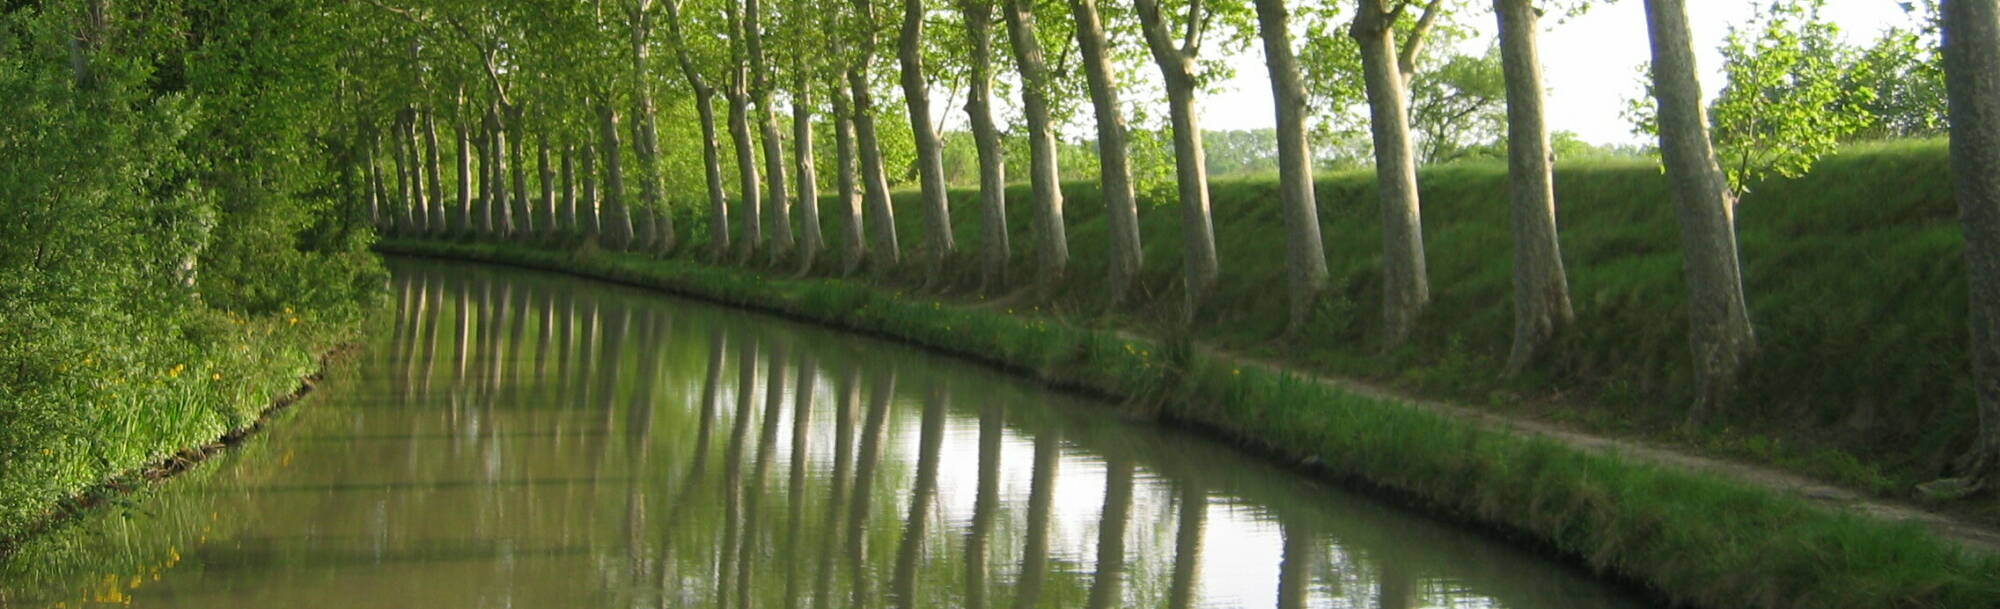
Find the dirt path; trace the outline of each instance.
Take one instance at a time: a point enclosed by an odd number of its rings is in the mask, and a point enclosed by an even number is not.
[[[1197,348],[1206,356],[1271,371],[1287,371],[1307,380],[1362,396],[1392,402],[1470,422],[1493,429],[1546,438],[1585,451],[1614,454],[1631,459],[1687,470],[1722,475],[1742,482],[1803,498],[1824,506],[1891,521],[1918,523],[1944,538],[1983,552],[2000,553],[2000,530],[1925,509],[1919,505],[1871,497],[1865,493],[1764,466],[1692,454],[1679,449],[1631,439],[1610,437],[1582,432],[1547,423],[1422,398],[1378,384],[1295,369],[1275,362],[1224,351],[1203,345]]]

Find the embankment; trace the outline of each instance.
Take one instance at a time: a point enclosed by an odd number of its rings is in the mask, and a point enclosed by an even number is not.
[[[1988,607],[2000,594],[2000,558],[1966,551],[1919,528],[1829,511],[1772,491],[1515,435],[1207,354],[1185,342],[1166,344],[1073,325],[1057,318],[1016,316],[988,307],[962,306],[846,280],[796,279],[643,256],[542,250],[522,246],[393,240],[380,245],[384,251],[513,264],[636,284],[888,336],[1012,369],[1040,380],[1158,407],[1164,416],[1394,496],[1416,507],[1482,525],[1573,558],[1605,574],[1641,584],[1674,602],[1714,608],[1841,607]]]

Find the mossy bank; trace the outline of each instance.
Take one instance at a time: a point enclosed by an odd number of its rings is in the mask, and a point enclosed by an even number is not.
[[[1671,601],[1709,607],[1988,607],[2000,594],[2000,559],[1968,553],[1912,525],[1897,525],[1824,510],[1772,492],[1499,432],[1405,406],[1347,394],[1321,384],[1205,356],[1188,347],[1135,340],[1046,318],[1019,317],[988,309],[954,305],[843,280],[783,278],[683,261],[600,253],[579,254],[506,245],[390,240],[379,245],[388,252],[506,263],[636,284],[888,336],[1014,369],[1043,381],[1158,406],[1165,416],[1402,497],[1417,507],[1491,527],[1561,553],[1615,577],[1642,584]]]

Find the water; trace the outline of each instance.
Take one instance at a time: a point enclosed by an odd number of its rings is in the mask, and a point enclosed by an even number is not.
[[[250,441],[183,476],[33,545],[0,569],[0,605],[187,607],[957,607],[1010,609],[1096,607],[1640,607],[1626,591],[1527,551],[1290,473],[1195,436],[1127,418],[1114,406],[1064,396],[975,365],[891,343],[601,283],[490,267],[396,260],[397,318],[308,398]]]

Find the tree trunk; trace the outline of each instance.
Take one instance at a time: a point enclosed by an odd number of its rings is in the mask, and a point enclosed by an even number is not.
[[[792,104],[793,115],[792,121],[801,233],[798,240],[799,256],[799,272],[803,274],[812,271],[818,254],[823,247],[823,238],[818,213],[818,200],[816,162],[813,146],[812,113],[810,102],[810,82],[800,62],[795,62],[794,69],[796,73]]]
[[[1282,0],[1255,0],[1258,23],[1273,91],[1279,160],[1281,202],[1286,230],[1290,316],[1286,333],[1292,335],[1300,331],[1311,316],[1328,275],[1317,213],[1310,154],[1306,137],[1306,94],[1289,36],[1287,10]]]
[[[493,195],[491,177],[492,173],[490,152],[491,146],[491,121],[482,117],[478,132],[472,141],[476,153],[475,157],[478,167],[477,192],[473,202],[472,232],[480,238],[492,238],[496,233],[496,226],[492,208]]]
[[[737,91],[725,94],[729,105],[729,121],[739,177],[739,215],[742,234],[738,238],[739,250],[737,254],[739,262],[748,262],[762,246],[759,204],[761,200],[755,148],[752,141],[748,123],[748,96]]]
[[[491,126],[489,133],[489,164],[488,168],[491,186],[489,191],[492,195],[489,208],[495,215],[495,238],[515,238],[518,234],[509,191],[506,183],[508,175],[508,150],[505,126],[500,117],[496,102],[494,108],[489,108],[488,119]]]
[[[565,143],[560,150],[561,198],[557,213],[558,232],[574,233],[578,231],[576,206],[577,202],[575,186],[575,151],[573,145]]]
[[[634,243],[632,223],[628,209],[624,202],[624,186],[620,155],[616,112],[606,100],[598,105],[601,154],[605,176],[602,208],[599,214],[600,233],[607,247],[614,250],[625,250],[632,247]]]
[[[866,202],[867,224],[873,227],[874,268],[879,272],[885,272],[900,264],[900,250],[885,168],[876,128],[874,102],[868,79],[876,50],[876,21],[871,0],[854,0],[853,6],[863,30],[855,60],[846,73],[850,90],[860,166]]]
[[[1056,143],[1048,97],[1052,87],[1037,34],[1038,27],[1031,0],[1008,0],[1002,11],[1017,70],[1021,74],[1023,109],[1027,124],[1031,158],[1030,177],[1037,215],[1038,261],[1041,287],[1046,291],[1060,284],[1067,269],[1068,252],[1063,214],[1063,197],[1060,189]]]
[[[586,142],[580,148],[581,163],[580,168],[580,187],[578,209],[580,230],[588,241],[600,240],[603,233],[602,216],[597,184],[596,147]]]
[[[1100,162],[1100,181],[1111,238],[1109,289],[1110,304],[1115,307],[1123,302],[1142,267],[1143,259],[1135,198],[1128,155],[1126,126],[1119,107],[1116,79],[1104,28],[1094,0],[1068,0],[1076,22],[1076,33],[1083,60],[1083,66],[1094,109]]]
[[[442,182],[442,164],[433,112],[425,111],[423,115],[422,135],[426,153],[426,174],[428,222],[427,231],[435,233],[447,232],[449,224]]]
[[[1135,5],[1150,52],[1161,71],[1169,103],[1169,112],[1173,130],[1176,172],[1182,232],[1184,282],[1183,323],[1192,323],[1217,281],[1219,271],[1215,246],[1202,135],[1194,103],[1196,90],[1194,58],[1198,50],[1199,23],[1208,17],[1200,12],[1188,15],[1189,26],[1180,48],[1176,48],[1165,26],[1157,0],[1136,0]]]
[[[516,226],[514,237],[517,241],[529,241],[537,231],[526,179],[526,170],[529,163],[524,151],[526,137],[521,129],[523,109],[517,105],[506,109],[508,117],[502,132],[512,129],[514,133],[508,139],[506,150],[511,179],[510,202]]]
[[[654,104],[647,75],[648,51],[646,43],[651,29],[646,20],[646,6],[650,1],[642,1],[633,15],[631,32],[633,92],[635,97],[633,122],[635,155],[638,163],[642,207],[648,220],[643,223],[651,229],[642,240],[650,245],[647,249],[657,253],[666,253],[673,249],[677,241],[671,214],[667,213],[660,166]]]
[[[390,140],[397,192],[394,219],[394,232],[399,235],[411,235],[417,232],[416,206],[414,202],[421,188],[415,184],[414,163],[409,148],[408,127],[411,112],[407,109],[399,112],[391,128]]]
[[[1712,411],[1725,405],[1735,393],[1743,367],[1756,349],[1755,335],[1747,314],[1733,219],[1734,200],[1711,146],[1683,0],[1645,0],[1653,56],[1652,83],[1658,102],[1658,118],[1662,158],[1681,229],[1685,274],[1689,290],[1690,335],[1698,393],[1686,423],[1699,426]]]
[[[473,233],[473,208],[470,140],[465,127],[462,123],[454,121],[454,130],[457,142],[457,190],[458,204],[453,216],[452,229],[458,233]]]
[[[1398,52],[1394,39],[1393,16],[1380,0],[1360,0],[1360,10],[1349,32],[1359,45],[1370,112],[1378,190],[1382,207],[1384,348],[1391,349],[1401,346],[1408,338],[1429,299],[1414,154],[1409,131],[1403,73],[1397,62]]]
[[[537,179],[541,194],[540,202],[536,205],[537,224],[543,235],[555,236],[561,230],[557,223],[554,170],[552,163],[546,130],[538,130],[536,135],[537,149]]]
[[[929,87],[922,56],[922,41],[925,12],[923,0],[903,0],[904,18],[898,42],[899,77],[904,93],[916,151],[923,212],[925,216],[925,284],[934,284],[942,278],[945,258],[955,249],[943,172],[941,144],[931,118]]]
[[[981,292],[1003,288],[1007,284],[1006,267],[1011,255],[1006,213],[1006,189],[1004,155],[1000,132],[993,118],[992,97],[992,6],[988,0],[961,0],[960,6],[967,29],[970,68],[969,87],[965,109],[969,117],[978,157],[981,201]]]
[[[850,110],[849,95],[844,85],[837,82],[830,88],[836,149],[836,173],[838,209],[843,219],[842,276],[850,276],[860,268],[866,254],[865,225],[858,184],[853,116]]]
[[[891,204],[884,163],[879,144],[874,115],[872,94],[869,90],[865,66],[848,72],[853,104],[853,121],[855,128],[861,178],[865,193],[865,225],[873,228],[872,234],[873,264],[878,271],[886,271],[900,264],[900,248]]]
[[[1505,374],[1512,376],[1532,365],[1540,357],[1542,348],[1574,320],[1557,231],[1552,171],[1553,162],[1543,106],[1543,88],[1537,45],[1538,12],[1531,0],[1494,0],[1507,93],[1510,207],[1513,242],[1514,331]]]
[[[366,178],[368,182],[368,215],[371,226],[378,232],[386,232],[389,227],[389,222],[383,209],[385,201],[385,189],[378,159],[378,139],[372,131],[367,136],[368,141],[364,150],[364,163],[366,167]]]
[[[709,208],[710,233],[709,254],[712,261],[721,261],[730,249],[730,225],[727,201],[723,186],[719,154],[719,139],[713,106],[713,90],[704,86],[696,90],[695,100],[703,135],[703,159]]]
[[[2000,72],[2000,8],[1994,0],[1946,0],[1943,7],[1944,49],[1954,191],[1959,202],[1964,229],[1969,282],[1973,383],[1979,418],[1973,447],[1961,465],[1976,487],[1990,487],[1996,472],[2000,472],[2000,178],[1991,169],[2000,165],[2000,82],[1992,77]]]

